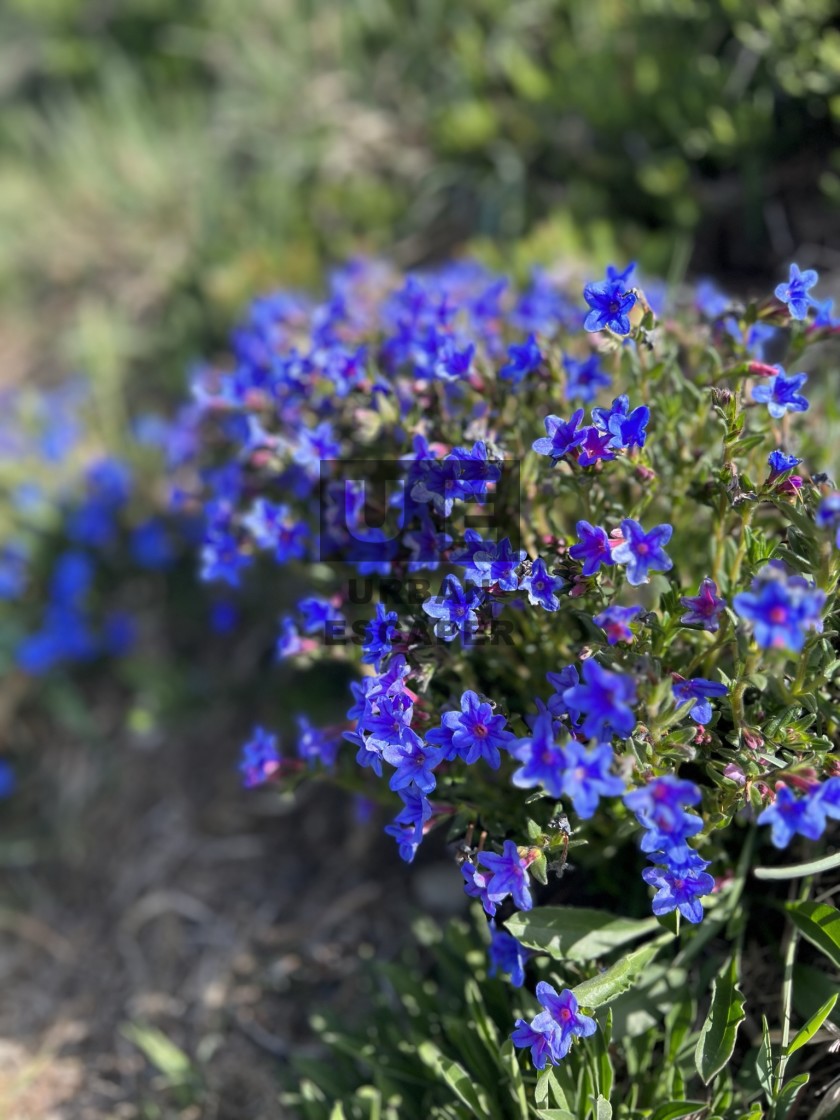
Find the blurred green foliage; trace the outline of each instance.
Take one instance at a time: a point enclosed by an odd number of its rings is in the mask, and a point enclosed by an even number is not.
[[[647,271],[665,271],[701,229],[701,266],[773,267],[780,253],[768,232],[767,201],[840,198],[840,156],[833,148],[840,103],[839,0],[538,0],[353,0],[176,0],[8,0],[0,12],[0,293],[5,300],[3,361],[8,376],[32,372],[49,359],[88,365],[101,361],[86,324],[108,320],[107,362],[143,362],[144,384],[172,385],[189,355],[216,341],[221,324],[256,290],[277,283],[314,283],[324,262],[360,249],[387,252],[406,265],[441,255],[475,236],[510,243],[553,214],[552,248],[639,257]]]

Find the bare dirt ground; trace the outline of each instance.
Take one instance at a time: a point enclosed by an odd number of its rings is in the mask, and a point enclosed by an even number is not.
[[[299,791],[294,805],[282,802],[273,790],[242,792],[235,774],[237,730],[209,711],[204,726],[145,749],[117,740],[109,745],[110,777],[101,782],[101,762],[85,743],[43,743],[43,763],[59,790],[74,791],[73,822],[52,853],[5,858],[0,916],[0,1116],[5,1120],[268,1120],[291,1114],[278,1101],[291,1053],[316,1054],[320,1045],[307,1027],[309,1015],[324,1007],[353,1014],[360,946],[391,957],[405,942],[418,883],[436,883],[439,865],[408,878],[378,818],[360,825],[351,799],[317,782]],[[163,1037],[164,1055],[149,1058]],[[177,1070],[168,1080],[160,1066]]]

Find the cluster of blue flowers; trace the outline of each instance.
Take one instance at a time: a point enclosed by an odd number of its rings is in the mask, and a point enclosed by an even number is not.
[[[401,804],[386,830],[409,863],[429,830],[448,823],[456,840],[482,826],[482,808],[472,789],[507,788],[515,811],[507,826],[468,848],[461,868],[465,890],[495,922],[512,908],[531,910],[549,846],[545,837],[520,843],[524,801],[544,798],[586,822],[611,798],[617,815],[638,822],[655,915],[677,911],[691,924],[703,918],[702,899],[716,888],[700,850],[716,855],[698,807],[706,791],[661,760],[642,767],[674,735],[684,758],[706,745],[712,767],[722,744],[758,742],[739,714],[744,694],[712,654],[740,644],[798,654],[822,629],[829,598],[824,586],[775,559],[754,564],[746,531],[729,574],[720,558],[685,581],[680,525],[657,495],[660,429],[667,420],[644,390],[644,356],[658,345],[665,305],[651,287],[632,287],[633,265],[583,287],[583,304],[540,271],[522,294],[479,265],[463,262],[401,278],[379,262],[356,261],[334,273],[321,302],[285,292],[260,298],[234,334],[230,368],[196,370],[179,448],[187,448],[196,426],[214,452],[214,466],[193,476],[205,494],[201,577],[234,587],[261,565],[318,562],[317,588],[281,619],[276,655],[307,665],[356,644],[360,671],[345,725],[338,729],[299,724],[298,767],[342,772],[341,741],[353,744],[357,766],[388,785]],[[774,421],[809,407],[801,391],[807,375],[765,363],[793,318],[819,337],[835,329],[829,310],[809,299],[815,276],[792,271],[789,284],[747,321],[724,295],[706,286],[696,294],[703,335],[730,357],[733,371],[753,379],[743,397],[768,407],[750,413],[771,445],[782,443]],[[518,1025],[513,1038],[543,1068],[596,1028],[568,993],[538,985],[542,1014]],[[762,501],[802,502],[801,459],[778,446],[764,450]],[[243,751],[242,776],[249,787],[292,774],[272,734],[258,727]],[[789,802],[781,790],[759,818],[762,823],[824,821],[833,815],[831,778],[827,794]],[[492,673],[482,672],[482,648],[505,631],[545,665],[551,696],[534,697],[531,667],[494,648]],[[527,955],[514,937],[491,926],[491,968],[522,984]],[[696,484],[710,504],[755,501],[732,469]],[[525,508],[504,504],[504,470],[519,457]],[[828,494],[817,507],[816,527],[840,535],[840,497]],[[595,403],[628,368],[636,371],[632,392]],[[364,603],[333,578],[342,572],[370,581]],[[515,398],[545,400],[545,436]],[[375,468],[383,448],[400,470],[383,486]],[[587,405],[569,413],[554,403],[563,398]],[[491,513],[498,507],[507,519],[501,532]],[[228,462],[218,466],[218,447],[229,448]],[[749,794],[771,799],[752,781]]]

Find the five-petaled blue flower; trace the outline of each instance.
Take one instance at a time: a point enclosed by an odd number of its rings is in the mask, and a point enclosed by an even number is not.
[[[564,353],[562,361],[566,377],[565,393],[568,400],[579,399],[586,403],[591,403],[595,398],[599,388],[609,388],[612,379],[602,370],[598,354],[593,354],[584,360],[578,360]]]
[[[530,910],[534,904],[530,893],[527,867],[534,861],[527,856],[520,855],[517,845],[511,840],[505,840],[502,855],[483,851],[478,858],[481,864],[492,873],[487,886],[487,895],[490,900],[497,903],[503,901],[509,894],[519,910]]]
[[[584,409],[577,409],[568,422],[555,415],[548,415],[544,420],[547,435],[534,441],[531,448],[537,453],[550,456],[555,462],[564,457],[583,443],[589,429],[579,430],[579,426],[584,415]]]
[[[788,455],[782,451],[777,449],[772,452],[768,455],[768,463],[774,476],[791,470],[801,463],[802,459],[792,455]]]
[[[782,418],[787,411],[798,412],[809,410],[809,403],[807,398],[798,392],[809,376],[805,373],[797,373],[789,378],[781,367],[776,365],[777,374],[768,381],[755,385],[752,391],[753,399],[761,403],[766,403],[771,416],[776,419]]]
[[[593,575],[601,565],[610,566],[615,562],[606,531],[600,527],[594,526],[585,520],[577,521],[576,527],[579,543],[569,548],[569,556],[582,562],[582,575],[587,576]]]
[[[545,1010],[536,1016],[529,1024],[520,1019],[515,1022],[516,1029],[511,1036],[514,1045],[520,1048],[530,1047],[535,1067],[543,1070],[547,1061],[555,1065],[568,1054],[574,1037],[590,1037],[596,1031],[596,1023],[594,1019],[583,1014],[573,993],[567,989],[560,993],[548,982],[540,982],[536,988],[537,999]]]
[[[622,395],[612,401],[610,409],[592,408],[592,418],[594,426],[600,431],[609,434],[610,438],[608,446],[613,449],[630,448],[634,446],[643,447],[646,439],[646,427],[650,417],[650,409],[644,405],[639,405],[631,411],[628,396]]]
[[[529,573],[521,579],[519,585],[520,589],[527,591],[529,600],[532,605],[540,605],[544,610],[552,612],[558,610],[561,604],[556,592],[560,590],[564,584],[562,578],[553,576],[549,573],[546,565],[542,558],[538,558],[533,562]]]
[[[693,678],[673,682],[672,690],[678,706],[693,701],[689,714],[694,721],[700,724],[707,724],[712,717],[712,709],[709,699],[713,697],[720,697],[727,694],[727,689],[724,684],[703,678]]]
[[[806,634],[809,630],[822,631],[821,611],[825,601],[825,594],[802,577],[788,575],[779,563],[770,562],[760,570],[749,591],[737,594],[733,599],[733,607],[738,614],[752,624],[756,644],[762,649],[777,648],[799,653],[804,645]]]
[[[460,634],[465,641],[478,629],[477,609],[484,599],[484,592],[474,587],[469,587],[465,590],[458,579],[452,575],[447,575],[442,584],[441,595],[432,597],[423,603],[423,611],[435,620],[434,631],[435,635],[445,641],[451,641]]]
[[[609,771],[615,760],[612,749],[608,744],[600,744],[588,750],[576,740],[572,740],[564,747],[565,765],[562,782],[563,795],[571,800],[576,813],[583,819],[590,819],[597,809],[600,798],[620,796],[626,790],[623,780]]]
[[[704,871],[700,870],[653,866],[643,870],[642,877],[647,884],[658,888],[652,902],[653,915],[662,916],[676,909],[690,922],[695,924],[701,922],[703,915],[703,908],[699,898],[713,891],[715,884],[713,877]]]
[[[717,587],[715,581],[706,576],[701,582],[697,595],[693,597],[689,596],[684,596],[679,599],[682,606],[688,608],[687,612],[680,617],[680,622],[686,625],[699,625],[711,632],[717,631],[720,625],[719,618],[726,606],[725,600],[717,595]]]
[[[372,664],[378,672],[382,660],[391,652],[393,639],[398,632],[398,616],[396,612],[386,610],[382,603],[377,602],[375,617],[367,623],[362,648],[362,662]]]
[[[512,756],[523,765],[512,774],[511,782],[519,788],[531,788],[541,784],[550,796],[559,799],[563,791],[563,774],[566,764],[565,751],[558,743],[551,712],[545,711],[539,714],[534,721],[531,735],[518,740],[510,749]]]
[[[628,518],[621,522],[623,541],[613,551],[613,559],[616,564],[626,565],[628,583],[634,586],[649,582],[648,570],[667,571],[673,567],[673,563],[663,549],[670,539],[673,531],[671,524],[660,524],[646,533],[638,521]]]
[[[564,699],[570,707],[584,713],[585,717],[580,729],[583,735],[601,742],[609,741],[613,734],[625,738],[630,735],[636,723],[636,717],[630,705],[636,701],[636,686],[632,678],[620,672],[611,672],[604,668],[592,657],[584,662],[581,683],[564,691]]]
[[[812,269],[801,272],[798,266],[793,262],[790,266],[788,282],[777,285],[775,292],[776,298],[787,305],[792,318],[799,320],[806,319],[809,307],[815,302],[809,294],[810,289],[815,286],[819,278],[818,273]]]
[[[584,299],[591,309],[584,320],[584,329],[590,332],[597,332],[608,328],[618,335],[628,335],[631,329],[628,314],[635,304],[637,299],[635,292],[627,291],[621,279],[608,279],[603,281],[587,284],[584,289]]]
[[[507,749],[514,740],[514,734],[507,730],[505,716],[494,714],[491,704],[483,700],[472,690],[467,690],[461,695],[461,712],[448,712],[443,715],[441,728],[430,730],[425,740],[443,751],[443,756],[447,761],[460,756],[468,765],[482,759],[493,769],[498,769],[501,761],[499,749]]]
[[[771,824],[771,839],[774,846],[781,849],[786,847],[795,834],[800,834],[810,840],[818,840],[825,829],[825,814],[820,799],[809,794],[798,799],[787,786],[781,785],[777,788],[774,802],[763,810],[756,820],[759,825]]]

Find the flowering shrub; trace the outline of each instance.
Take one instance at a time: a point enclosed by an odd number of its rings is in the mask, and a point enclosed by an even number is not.
[[[281,564],[309,573],[310,591],[278,624],[276,656],[304,668],[335,658],[358,666],[344,726],[313,727],[304,716],[294,758],[284,755],[271,729],[257,728],[243,752],[246,785],[328,776],[395,808],[387,831],[408,863],[433,830],[455,844],[465,891],[489,917],[490,971],[536,993],[507,996],[509,1022],[498,1014],[491,1032],[515,1106],[481,1104],[472,1085],[487,1054],[422,1059],[455,1096],[416,1115],[657,1116],[786,1114],[807,1076],[786,1080],[788,1059],[830,1014],[837,995],[816,968],[817,1017],[791,1039],[792,963],[801,937],[840,963],[840,913],[812,897],[813,875],[840,864],[840,856],[820,858],[840,809],[834,614],[840,563],[840,500],[823,472],[826,454],[804,416],[830,393],[811,358],[840,325],[810,294],[817,274],[796,269],[768,298],[743,306],[709,286],[677,294],[613,268],[602,281],[561,285],[540,272],[521,290],[469,262],[401,278],[384,265],[357,262],[335,273],[325,302],[282,292],[258,299],[232,338],[233,363],[198,370],[191,388],[203,420],[202,475],[182,480],[183,489],[204,485],[201,579],[237,586]],[[769,1016],[781,1014],[781,1041],[759,1030],[749,1059],[740,963],[759,911],[747,904],[756,864],[764,877],[804,881],[789,904],[782,994],[749,994]],[[670,1068],[658,1081],[640,1077],[657,1046]],[[805,866],[771,856],[803,836]],[[613,1073],[610,1031],[621,1020],[620,1070]],[[620,914],[579,905],[608,896]],[[724,1069],[735,1054],[742,1070],[737,1089]],[[710,967],[698,967],[705,946],[715,946]]]

